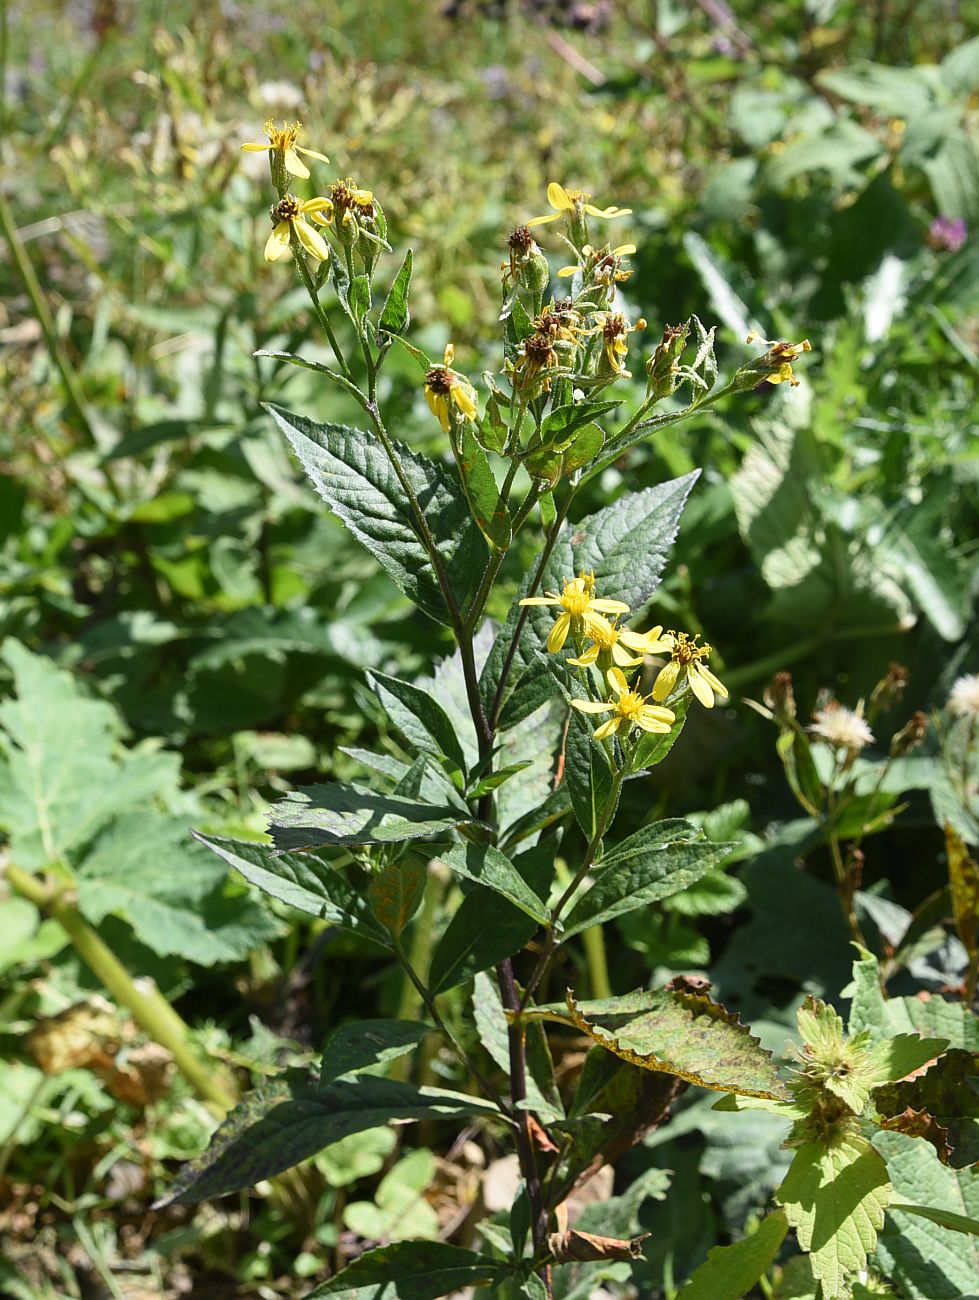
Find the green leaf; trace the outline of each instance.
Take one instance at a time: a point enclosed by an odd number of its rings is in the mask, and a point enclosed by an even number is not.
[[[570,991],[566,997],[573,1021],[598,1044],[640,1068],[668,1073],[711,1090],[787,1101],[789,1094],[777,1073],[771,1055],[734,1015],[705,995],[665,988],[577,1006]]]
[[[466,842],[440,851],[437,858],[455,873],[503,896],[540,924],[546,925],[550,919],[546,904],[523,879],[513,862],[492,845]]]
[[[814,1276],[821,1282],[825,1300],[846,1296],[848,1283],[866,1265],[868,1255],[874,1250],[892,1189],[884,1161],[864,1137],[844,1133],[827,1143],[807,1143],[797,1150],[790,1169],[775,1195],[784,1207],[790,1224],[796,1229],[800,1246],[809,1253]]]
[[[408,858],[396,863],[389,863],[372,877],[369,889],[369,896],[372,909],[377,920],[397,939],[421,904],[427,880],[427,866],[416,858]]]
[[[463,485],[473,516],[486,539],[500,551],[510,546],[512,531],[509,513],[500,496],[496,480],[486,455],[469,422],[465,420],[459,438],[459,452],[458,463]]]
[[[839,97],[877,110],[881,113],[906,119],[913,118],[928,109],[933,99],[929,69],[910,67],[896,67],[864,61],[859,61],[848,67],[821,71],[817,76],[817,81]]]
[[[125,814],[101,834],[77,871],[77,897],[80,913],[96,926],[111,914],[127,922],[141,942],[161,956],[179,956],[206,966],[242,958],[280,931],[277,921],[250,897],[225,893],[226,873],[220,864],[190,837],[184,822],[153,811]]]
[[[158,795],[176,793],[179,761],[175,755],[149,752],[128,753],[117,748],[118,721],[110,704],[85,698],[69,675],[58,670],[52,662],[8,638],[1,654],[13,673],[16,696],[0,702],[0,829],[9,834],[11,857],[23,870],[36,871],[85,846],[113,817],[145,804]]]
[[[573,564],[575,571],[595,572],[599,596],[623,601],[637,612],[657,589],[666,560],[677,534],[680,517],[688,496],[699,475],[698,470],[676,479],[626,495],[578,523],[572,537]]]
[[[916,997],[884,998],[881,992],[879,966],[870,954],[853,964],[852,1000],[849,1028],[851,1035],[867,1028],[874,1041],[903,1033],[935,1035],[947,1039],[951,1048],[974,1052],[979,1051],[979,1019],[960,1002],[954,1002],[933,994],[926,1000]]]
[[[405,1155],[387,1172],[377,1189],[374,1202],[350,1202],[343,1211],[343,1223],[365,1240],[403,1241],[412,1238],[435,1239],[439,1236],[439,1219],[434,1207],[425,1200],[424,1193],[434,1180],[436,1170],[435,1157],[430,1150],[418,1148]]]
[[[465,897],[450,921],[433,954],[428,980],[432,994],[438,994],[456,986],[521,950],[537,931],[538,923],[525,912],[491,890],[477,887]]]
[[[413,257],[412,250],[408,248],[401,266],[392,284],[384,304],[379,322],[379,331],[389,334],[400,334],[406,332],[410,319],[408,303]]]
[[[969,852],[962,838],[947,820],[944,829],[949,880],[956,930],[968,954],[973,970],[979,966],[979,866]]]
[[[909,1214],[924,1218],[944,1228],[967,1235],[979,1236],[979,1219],[960,1214],[944,1209],[916,1204],[911,1202],[892,1198],[890,1205],[890,1211],[899,1209]]]
[[[709,1252],[706,1260],[697,1268],[679,1294],[678,1300],[741,1300],[772,1265],[788,1230],[788,1224],[784,1211],[778,1210],[769,1213],[752,1234],[729,1246],[715,1246]]]
[[[905,1079],[937,1060],[949,1045],[948,1039],[920,1039],[916,1035],[904,1034],[876,1043],[870,1053],[873,1073],[868,1082],[871,1088]]]
[[[632,754],[630,765],[631,771],[635,773],[652,769],[666,758],[681,734],[687,715],[692,695],[688,690],[669,706],[675,715],[675,722],[669,734],[641,733]]]
[[[424,1023],[398,1020],[375,1019],[346,1024],[334,1031],[326,1042],[319,1071],[319,1081],[322,1086],[340,1077],[356,1073],[400,1057],[414,1050],[430,1030]]]
[[[900,520],[894,512],[888,512],[870,497],[862,502],[870,524],[876,534],[872,550],[892,569],[916,600],[925,616],[945,641],[958,641],[966,632],[969,601],[966,582],[956,563],[954,553],[934,527],[934,521],[923,517],[919,523],[915,512]]]
[[[483,971],[476,974],[473,987],[472,1002],[474,1019],[481,1043],[495,1063],[509,1075],[510,1067],[508,1026],[496,980]],[[544,1038],[540,1024],[532,1023],[526,1027],[528,1048],[534,1043],[534,1051],[528,1050],[527,1102],[530,1110],[546,1122],[564,1118],[564,1111],[552,1087],[552,1079],[540,1050],[540,1039]],[[536,1031],[532,1037],[530,1030]]]
[[[365,274],[359,274],[354,277],[350,288],[349,301],[351,312],[358,329],[363,329],[364,322],[371,308],[371,299],[370,278]]]
[[[644,828],[621,843],[592,869],[593,883],[574,905],[565,922],[565,938],[681,891],[701,878],[725,856],[731,846],[713,844],[688,823],[678,820],[667,820]]]
[[[277,848],[283,850],[306,849],[326,845],[388,844],[428,836],[474,820],[459,808],[430,804],[392,794],[382,795],[368,788],[353,784],[331,783],[316,785],[292,792],[287,798],[274,805],[270,813],[271,832]]]
[[[399,588],[435,621],[451,625],[452,620],[398,477],[379,438],[373,433],[336,424],[319,424],[269,404],[266,408],[289,441],[313,485],[331,509],[375,557]],[[460,484],[442,466],[396,443],[395,452],[405,475],[419,501],[445,567],[451,592],[458,607],[465,606],[482,576],[488,556],[485,543],[471,516],[468,502]]]
[[[565,784],[569,793],[576,818],[587,840],[591,839],[605,810],[612,787],[612,772],[604,745],[594,741],[592,733],[597,720],[584,715],[578,710],[572,708],[569,714],[565,744]]]
[[[495,1106],[460,1093],[434,1088],[417,1088],[406,1083],[365,1075],[333,1081],[323,1086],[298,1071],[292,1071],[256,1089],[239,1104],[217,1130],[207,1151],[184,1166],[170,1189],[157,1206],[194,1202],[247,1188],[294,1165],[346,1135],[391,1123],[463,1116],[498,1116]]]
[[[327,1282],[310,1293],[305,1300],[318,1300],[322,1297],[331,1297],[335,1300],[434,1300],[465,1289],[489,1283],[502,1273],[501,1262],[460,1247],[440,1242],[407,1241],[384,1246],[365,1253]]]
[[[455,729],[444,709],[429,693],[417,686],[380,672],[367,672],[368,680],[392,721],[419,753],[427,754],[438,761],[446,756],[455,769],[462,773],[466,770],[465,757]]]
[[[874,1137],[874,1144],[884,1157],[894,1185],[895,1198],[879,1242],[877,1257],[889,1277],[909,1300],[952,1300],[976,1294],[979,1275],[979,1241],[974,1235],[963,1235],[964,1226],[957,1219],[979,1220],[979,1168],[952,1170],[942,1165],[931,1144],[899,1133],[881,1132]],[[955,1217],[951,1223],[941,1223],[937,1216],[945,1212]],[[909,1212],[907,1201],[931,1213]]]
[[[388,944],[388,937],[374,919],[363,891],[353,887],[341,872],[315,851],[296,853],[277,852],[272,845],[215,837],[192,831],[196,839],[215,853],[257,888],[299,911],[363,934],[377,942]]]

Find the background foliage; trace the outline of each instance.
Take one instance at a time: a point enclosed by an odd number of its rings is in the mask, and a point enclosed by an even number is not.
[[[926,741],[881,794],[880,812],[909,805],[866,839],[859,918],[901,994],[959,988],[970,956],[952,927],[943,821],[976,844],[967,741],[942,708],[953,679],[976,669],[977,355],[979,348],[979,53],[966,5],[878,3],[701,4],[345,4],[187,5],[7,6],[2,187],[8,232],[0,323],[0,637],[0,822],[7,860],[28,871],[62,859],[75,874],[79,916],[136,975],[151,976],[234,1087],[311,1059],[346,1020],[414,1015],[415,1000],[368,931],[344,934],[285,896],[272,912],[185,834],[259,835],[268,803],[295,785],[354,771],[351,748],[397,748],[364,671],[427,677],[448,647],[314,497],[260,403],[271,401],[341,421],[353,413],[311,373],[252,357],[261,347],[318,355],[301,290],[263,261],[266,159],[238,152],[269,116],[303,119],[310,143],[382,198],[395,246],[415,249],[412,339],[435,355],[453,337],[460,369],[494,369],[499,273],[509,226],[544,209],[545,182],[557,178],[634,209],[629,232],[639,247],[626,299],[659,329],[694,312],[719,327],[719,360],[728,374],[745,359],[744,334],[813,339],[803,387],[781,402],[767,386],[642,445],[591,482],[580,513],[702,465],[655,608],[656,620],[705,633],[732,705],[690,718],[682,744],[657,773],[652,811],[703,823],[709,839],[738,846],[692,889],[611,926],[611,944],[582,943],[567,981],[599,995],[706,969],[719,996],[781,1049],[804,993],[835,998],[848,981],[852,950],[834,891],[826,835],[792,798],[770,723],[746,707],[776,671],[791,669],[802,722],[825,690],[853,707],[898,660],[910,684],[872,720],[881,751],[915,709],[933,718]],[[468,1207],[507,1208],[505,1170],[482,1138],[446,1146],[446,1125],[356,1133],[252,1196],[149,1213],[174,1164],[203,1146],[214,1118],[112,1003],[58,921],[15,890],[0,900],[2,1225],[12,1295],[176,1295],[192,1277],[196,1294],[289,1293],[294,1272],[317,1281],[371,1242],[430,1235],[469,1245]],[[654,1232],[638,1265],[609,1265],[606,1283],[672,1296],[713,1245],[741,1236],[785,1171],[782,1131],[766,1113],[729,1117],[690,1093],[675,1119],[635,1151],[598,1231]],[[391,357],[384,381],[400,439],[425,452],[438,436],[409,358]],[[885,1233],[880,1256],[906,1296],[935,1296],[913,1250]],[[452,1063],[425,1045],[411,1067],[421,1079],[458,1086]],[[929,1177],[951,1207],[966,1173],[910,1167],[908,1185]],[[471,1038],[472,1011],[447,972],[443,1014]],[[624,791],[625,829],[651,813],[646,783]],[[935,246],[937,216],[965,220],[962,247]],[[771,1274],[781,1296],[810,1295],[791,1261]],[[493,612],[504,617],[514,593],[517,563],[495,592]],[[40,318],[22,258],[33,264],[52,320]],[[437,905],[425,919],[431,948],[449,914]],[[558,1077],[573,1079],[582,1047],[571,1040]]]

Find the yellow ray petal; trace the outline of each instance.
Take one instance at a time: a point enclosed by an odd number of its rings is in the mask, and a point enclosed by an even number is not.
[[[693,693],[699,702],[706,708],[713,708],[715,703],[713,691],[699,671],[699,665],[690,663],[687,667],[687,679]]]
[[[321,261],[328,261],[330,256],[328,245],[320,234],[311,226],[301,218],[295,220],[294,226],[300,242],[309,254]]]
[[[285,169],[292,175],[304,179],[310,176],[309,170],[299,157],[294,148],[290,148],[285,151],[284,158]]]
[[[609,703],[602,703],[576,699],[571,701],[573,707],[584,713],[595,714],[609,711],[613,706]]]
[[[291,228],[289,221],[282,221],[275,226],[269,236],[265,246],[264,253],[265,260],[272,262],[279,260],[289,249]]]
[[[546,645],[549,652],[556,653],[562,649],[567,638],[570,627],[571,615],[563,611],[556,621],[547,639]]]
[[[602,740],[615,733],[619,728],[624,720],[621,716],[617,715],[598,727],[593,733],[593,737],[598,740]]]
[[[674,662],[670,662],[660,671],[655,681],[652,694],[655,701],[663,701],[674,689],[680,673],[680,666]]]

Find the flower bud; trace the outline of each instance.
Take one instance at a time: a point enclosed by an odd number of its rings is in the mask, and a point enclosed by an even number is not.
[[[672,395],[679,381],[679,359],[685,347],[689,333],[689,322],[675,326],[668,325],[664,327],[663,337],[646,365],[648,377],[647,395],[657,400]]]

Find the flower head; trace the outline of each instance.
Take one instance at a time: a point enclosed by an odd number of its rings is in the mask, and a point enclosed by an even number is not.
[[[606,245],[598,251],[586,244],[581,251],[585,260],[583,265],[571,265],[563,267],[557,273],[559,278],[566,278],[574,275],[580,271],[586,283],[594,283],[605,287],[627,281],[633,273],[623,267],[622,260],[636,252],[636,245],[629,243],[611,249]]]
[[[560,359],[554,345],[556,337],[549,331],[537,330],[525,338],[521,344],[516,361],[507,365],[515,381],[519,378],[520,387],[536,388],[539,382],[543,391],[550,391],[552,372],[560,368]]]
[[[302,202],[291,195],[285,195],[269,210],[274,227],[266,243],[264,252],[265,260],[272,262],[279,260],[288,250],[294,233],[302,247],[311,255],[321,261],[329,260],[329,247],[322,237],[303,217],[308,213],[318,215],[329,201],[324,198],[315,198]]]
[[[614,664],[622,668],[635,667],[642,663],[643,654],[655,651],[661,644],[658,640],[662,631],[662,627],[655,627],[649,633],[641,634],[619,626],[617,619],[608,625],[597,627],[589,633],[591,644],[579,657],[566,660],[569,664],[585,667],[593,666],[603,652],[609,656]],[[638,653],[630,654],[630,650]]]
[[[760,337],[754,330],[746,336],[746,342],[750,344],[757,342],[764,343],[768,348],[767,352],[741,369],[738,374],[753,377],[753,383],[767,382],[775,385],[788,381],[792,387],[798,387],[801,381],[793,374],[792,364],[802,353],[812,351],[808,338],[796,343],[767,340]]]
[[[669,734],[676,717],[672,711],[649,702],[651,698],[630,690],[621,669],[612,666],[605,675],[614,698],[605,703],[582,700],[572,700],[572,706],[582,712],[594,714],[612,712],[612,717],[599,725],[593,733],[595,739],[601,740],[616,733],[624,725],[627,731],[634,725],[647,732]]]
[[[629,371],[625,368],[624,359],[628,350],[628,337],[631,332],[646,329],[646,319],[640,318],[634,325],[620,312],[596,312],[594,318],[598,322],[592,333],[600,332],[602,336],[606,373],[614,376],[629,377]]]
[[[932,220],[928,234],[928,241],[931,247],[939,251],[957,252],[963,247],[967,239],[967,226],[965,220],[961,217],[952,218],[941,215]]]
[[[953,685],[948,698],[948,708],[953,715],[960,718],[966,718],[972,721],[979,720],[979,674],[969,674],[958,678]]]
[[[697,645],[698,636],[690,637],[687,633],[668,631],[661,636],[660,645],[670,652],[670,662],[660,670],[653,688],[653,698],[661,702],[675,689],[683,673],[694,696],[706,708],[714,707],[714,693],[726,698],[728,694],[727,690],[717,677],[707,668],[705,661],[713,651],[709,644]]]
[[[271,120],[265,123],[264,130],[268,138],[268,143],[246,143],[241,146],[242,150],[250,152],[269,152],[273,181],[279,189],[284,190],[286,186],[284,172],[304,179],[310,177],[310,173],[298,154],[304,154],[324,162],[330,162],[327,157],[316,151],[299,146],[297,140],[303,129],[298,121],[290,125],[285,122],[279,130]]]
[[[559,606],[561,611],[547,639],[547,650],[553,653],[559,652],[566,642],[569,632],[573,629],[576,636],[584,632],[593,638],[596,631],[603,636],[611,633],[611,626],[603,614],[620,614],[629,612],[629,606],[620,601],[594,597],[595,583],[594,575],[581,573],[577,578],[565,581],[561,594],[549,592],[542,597],[523,598],[519,603],[524,606]]]
[[[604,209],[600,209],[589,201],[591,196],[584,192],[566,189],[557,182],[550,182],[547,188],[547,199],[554,212],[528,220],[526,224],[528,228],[558,220],[567,213],[580,220],[582,213],[605,219],[610,219],[631,214],[631,209],[621,209],[614,205]]]
[[[437,417],[444,433],[449,434],[453,409],[461,413],[462,417],[473,421],[477,418],[476,396],[474,388],[467,378],[451,368],[454,357],[454,346],[450,343],[445,347],[442,365],[431,367],[426,373],[424,391],[426,400],[431,410]]]
[[[816,738],[828,744],[833,748],[845,751],[854,756],[874,741],[874,736],[863,715],[863,701],[859,702],[856,710],[851,710],[832,699],[824,708],[815,711],[813,715],[814,720],[809,729]]]

